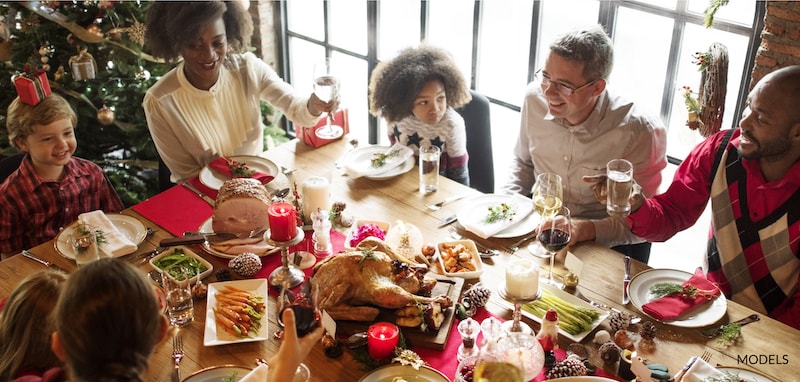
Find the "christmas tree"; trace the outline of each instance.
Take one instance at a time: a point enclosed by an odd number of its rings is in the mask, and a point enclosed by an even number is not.
[[[0,108],[2,115],[0,122],[0,152],[7,155],[14,152],[5,129],[5,113],[9,104],[17,95],[12,79],[15,74],[44,70],[52,90],[68,99],[79,116],[75,132],[78,140],[77,156],[92,160],[105,170],[126,205],[131,205],[148,197],[157,191],[157,153],[150,137],[141,103],[146,90],[172,66],[155,59],[144,51],[144,20],[150,2],[128,1],[82,1],[37,1],[0,3],[0,58],[6,70],[6,75],[0,77]]]

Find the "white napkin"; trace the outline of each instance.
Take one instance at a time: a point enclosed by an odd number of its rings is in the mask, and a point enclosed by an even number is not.
[[[702,382],[710,377],[722,377],[723,373],[719,371],[715,368],[702,359],[698,358],[694,363],[687,371],[680,381],[676,382]]]
[[[268,366],[264,364],[260,364],[260,365],[251,371],[238,381],[241,382],[257,382],[255,381],[262,382],[267,381],[268,373]]]
[[[464,228],[484,239],[492,236],[510,227],[523,221],[533,211],[533,204],[532,200],[519,194],[513,194],[510,201],[507,201],[510,206],[516,210],[516,214],[510,219],[505,219],[492,223],[485,223],[483,220],[489,211],[477,211],[478,215],[473,219],[458,219]],[[503,202],[498,201],[498,205]]]
[[[97,210],[80,214],[78,219],[79,223],[86,224],[102,231],[106,242],[100,246],[100,249],[112,257],[119,257],[131,253],[137,249],[137,245],[120,232],[102,210]]]
[[[414,154],[412,150],[406,146],[397,143],[386,151],[384,155],[395,151],[398,153],[387,158],[385,164],[377,168],[373,167],[370,159],[358,161],[346,161],[344,168],[347,175],[352,178],[357,178],[367,176],[376,176],[387,172],[401,165]]]

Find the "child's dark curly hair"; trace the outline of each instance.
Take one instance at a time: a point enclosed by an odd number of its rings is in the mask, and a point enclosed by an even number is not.
[[[450,54],[442,49],[424,45],[417,48],[406,48],[392,59],[378,64],[372,73],[368,89],[369,93],[370,113],[376,116],[381,116],[390,122],[399,121],[412,114],[414,102],[425,83],[433,79],[439,79],[444,85],[448,106],[458,108],[469,102],[471,98],[468,86]]]
[[[226,38],[230,52],[241,52],[250,46],[250,42],[253,31],[253,20],[241,1],[171,2],[173,1],[157,1],[152,4],[148,11],[146,18],[146,39],[153,56],[170,61],[174,61],[179,58],[181,49],[197,39],[203,29],[222,15],[226,31]]]

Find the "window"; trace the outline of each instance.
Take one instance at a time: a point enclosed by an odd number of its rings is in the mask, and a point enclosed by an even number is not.
[[[519,112],[525,87],[546,56],[550,40],[576,26],[599,23],[606,28],[615,43],[615,65],[609,84],[661,117],[668,129],[668,154],[672,163],[678,163],[703,137],[685,126],[686,112],[680,90],[684,85],[698,90],[701,76],[692,58],[693,53],[708,50],[711,43],[718,42],[726,45],[729,55],[728,84],[723,129],[737,125],[747,92],[765,7],[765,2],[732,2],[718,10],[713,28],[705,29],[703,23],[706,0],[601,1],[597,0],[543,1],[537,0],[499,1],[465,1],[393,0],[371,1],[333,0],[293,0],[279,3],[283,38],[284,78],[295,86],[310,91],[313,63],[322,61],[327,56],[340,71],[343,105],[350,109],[351,131],[373,143],[387,143],[386,129],[382,122],[368,114],[367,87],[370,72],[379,60],[391,57],[399,50],[423,41],[448,49],[453,55],[473,88],[489,97],[491,105],[496,185],[502,186],[519,124]]]

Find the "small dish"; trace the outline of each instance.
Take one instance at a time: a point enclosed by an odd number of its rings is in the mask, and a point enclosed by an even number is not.
[[[208,290],[206,306],[206,317],[204,335],[204,346],[213,346],[229,344],[259,341],[263,341],[269,338],[268,331],[267,312],[270,312],[267,301],[268,297],[267,280],[262,278],[254,279],[240,280],[212,283],[208,285]],[[263,324],[260,327],[257,334],[247,337],[236,337],[224,330],[218,329],[214,309],[217,300],[216,296],[218,292],[224,290],[226,285],[234,287],[245,291],[255,296],[263,298],[265,303],[264,312],[261,319]]]
[[[469,239],[465,240],[461,240],[442,242],[437,244],[438,257],[440,266],[445,276],[465,278],[470,279],[475,278],[479,278],[483,271],[483,264],[481,260],[476,246],[474,241]],[[447,251],[454,251],[457,253],[465,252],[469,254],[469,263],[473,264],[476,270],[472,271],[463,271],[449,272],[447,267],[445,265]]]
[[[182,252],[186,257],[194,259],[204,266],[206,269],[198,274],[189,279],[190,284],[194,284],[197,280],[198,275],[202,279],[203,279],[210,275],[213,270],[213,265],[209,262],[198,255],[187,247],[183,246],[175,246],[177,247],[172,247],[151,259],[150,260],[150,265],[157,270],[164,270],[156,265],[165,257],[173,255],[177,252]],[[168,272],[161,272],[167,274],[170,278],[176,279]]]
[[[350,250],[354,249],[356,247],[349,245],[357,233],[360,227],[367,224],[373,224],[377,226],[384,232],[384,236],[388,233],[392,226],[389,222],[374,220],[360,219],[356,219],[350,230],[348,230],[344,243],[344,248]]]

